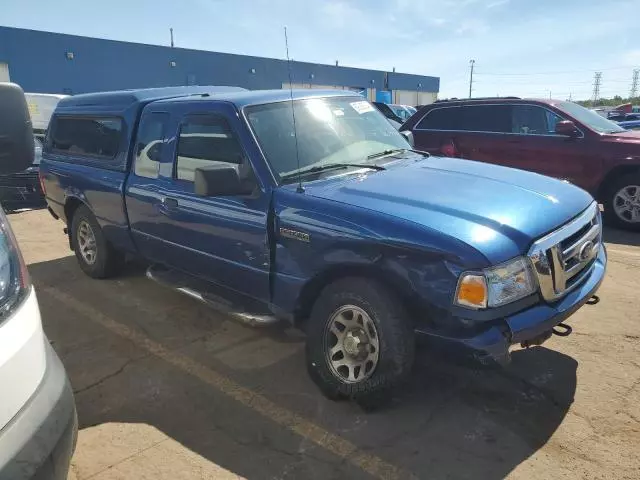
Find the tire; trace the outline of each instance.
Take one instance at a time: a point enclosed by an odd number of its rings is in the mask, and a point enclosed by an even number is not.
[[[80,266],[84,273],[93,278],[101,279],[110,277],[118,273],[124,264],[124,254],[115,250],[111,244],[107,241],[100,226],[91,211],[85,206],[79,206],[72,216],[71,237],[71,243]],[[87,238],[87,235],[93,235],[95,252],[93,256],[83,253],[83,242],[82,238]]]
[[[630,231],[640,231],[640,173],[632,173],[615,179],[607,186],[604,201],[604,218],[607,224],[611,226]],[[634,208],[637,220],[632,221],[630,217],[633,212],[629,211],[621,215],[619,210],[615,209],[624,201],[620,195],[625,189],[627,193],[633,193],[634,200],[628,199],[632,202],[630,206]]]
[[[378,402],[389,397],[395,387],[407,378],[413,364],[415,349],[415,338],[412,324],[399,299],[375,280],[361,278],[345,278],[331,284],[324,289],[315,303],[307,325],[306,360],[309,373],[324,395],[331,399],[351,398],[363,404],[370,400]],[[367,316],[360,325],[373,323],[373,332],[369,327],[369,340],[356,347],[357,352],[364,347],[362,355],[375,356],[374,337],[377,337],[377,363],[367,372],[365,366],[357,373],[355,368],[334,366],[340,362],[340,354],[330,355],[332,340],[337,340],[337,336],[331,332],[331,327],[347,318],[350,325],[341,333],[355,330],[359,321],[356,315],[348,315],[349,309],[362,312]],[[346,343],[342,341],[342,359],[353,360],[351,356],[347,357]]]

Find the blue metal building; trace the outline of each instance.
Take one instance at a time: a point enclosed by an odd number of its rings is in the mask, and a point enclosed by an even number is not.
[[[21,85],[26,92],[72,94],[121,89],[185,85],[233,85],[253,89],[283,88],[289,86],[287,63],[283,60],[125,42],[6,27],[0,27],[0,81],[12,81]],[[292,79],[295,87],[349,89],[363,93],[371,100],[384,96],[377,91],[389,91],[394,103],[419,104],[430,103],[435,100],[439,87],[439,77],[415,75],[292,61]]]

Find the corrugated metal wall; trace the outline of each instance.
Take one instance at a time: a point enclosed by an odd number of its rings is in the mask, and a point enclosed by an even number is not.
[[[195,84],[235,85],[251,89],[281,88],[289,79],[287,61],[281,60],[123,42],[4,27],[0,27],[0,63],[8,64],[12,80],[30,92],[71,94],[120,89]],[[375,88],[414,90],[419,83],[423,91],[438,92],[439,78],[293,61],[291,65],[293,83],[317,86],[336,86],[368,90],[370,100],[375,98]]]

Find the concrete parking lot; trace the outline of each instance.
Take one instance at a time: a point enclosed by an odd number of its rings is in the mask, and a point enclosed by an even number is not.
[[[322,397],[307,376],[304,365],[304,338],[298,331],[280,326],[261,331],[237,324],[186,297],[146,280],[143,268],[132,266],[119,279],[95,281],[81,273],[62,233],[62,224],[53,220],[45,210],[13,214],[10,218],[38,293],[45,331],[65,364],[76,394],[80,428],[71,479],[181,479],[194,478],[309,479],[502,478],[547,478],[640,479],[640,235],[606,231],[610,262],[599,305],[583,307],[571,320],[575,332],[568,338],[554,337],[542,347],[514,352],[512,365],[506,369],[474,368],[467,360],[421,351],[411,381],[388,408],[369,414],[350,402],[331,402]]]

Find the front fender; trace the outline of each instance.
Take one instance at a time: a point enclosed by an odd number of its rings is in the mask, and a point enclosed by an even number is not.
[[[371,276],[388,285],[414,310],[414,315],[426,321],[432,316],[438,319],[448,316],[459,273],[473,265],[482,269],[488,262],[479,252],[457,240],[436,232],[428,231],[422,226],[369,210],[295,194],[276,197],[274,231],[272,243],[272,304],[277,311],[296,317],[305,316],[313,302],[324,286],[337,278],[347,276]]]

